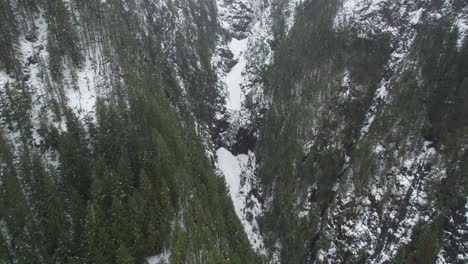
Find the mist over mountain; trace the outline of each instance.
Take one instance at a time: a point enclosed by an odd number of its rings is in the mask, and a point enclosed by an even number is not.
[[[0,0],[0,263],[375,263],[467,263],[468,255],[468,3],[464,0],[97,0]]]

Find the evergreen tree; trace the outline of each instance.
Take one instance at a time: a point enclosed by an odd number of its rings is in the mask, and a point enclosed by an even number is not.
[[[16,25],[16,19],[13,12],[12,6],[9,0],[1,0],[0,3],[0,70],[5,67],[8,74],[16,70],[17,65],[16,58],[18,40],[18,31]]]
[[[46,3],[48,30],[49,28],[47,42],[48,44],[47,49],[50,55],[49,60],[50,70],[54,79],[59,80],[62,75],[62,64],[65,58],[69,59],[72,66],[77,66],[81,63],[82,57],[77,36],[70,17],[71,16],[62,0],[47,0]]]

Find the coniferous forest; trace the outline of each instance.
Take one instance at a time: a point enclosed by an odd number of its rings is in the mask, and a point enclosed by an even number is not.
[[[128,11],[128,1],[90,1],[34,0],[20,1],[0,0],[0,25],[1,69],[9,80],[0,90],[1,119],[0,152],[0,263],[142,263],[146,257],[171,249],[170,263],[219,263],[228,260],[233,263],[250,263],[259,260],[254,254],[235,214],[223,180],[216,177],[193,127],[193,113],[202,119],[207,109],[183,109],[189,105],[170,101],[180,93],[164,54],[160,50],[162,21],[152,21],[144,30],[140,15],[141,10]],[[100,87],[88,87],[100,91],[91,112],[83,114],[81,109],[72,109],[67,101],[67,89],[77,90],[80,84],[76,74],[94,59],[104,80]],[[26,53],[19,42],[34,43],[32,55],[22,60]],[[199,14],[200,29],[210,26],[205,15]],[[200,40],[196,45],[202,55],[210,44]],[[140,8],[154,9],[153,1],[143,1]],[[207,72],[194,82],[205,82],[211,73]],[[191,60],[181,56],[176,58],[182,66]],[[203,4],[194,2],[192,8],[209,9]],[[176,39],[176,45],[187,45],[185,39]],[[198,87],[191,98],[197,99]],[[143,36],[143,30],[153,31]],[[39,85],[30,79],[39,79]]]
[[[437,263],[467,263],[468,257],[468,3],[462,0],[105,0],[0,0],[0,264],[47,263],[146,263],[150,264],[173,263],[280,263],[289,264],[312,263]]]

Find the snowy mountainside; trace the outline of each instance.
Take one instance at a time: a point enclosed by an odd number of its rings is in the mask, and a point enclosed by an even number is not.
[[[60,0],[32,1],[0,0],[0,7],[0,124],[0,263],[138,263],[167,261],[173,263],[241,262],[258,263],[260,259],[251,248],[223,183],[217,178],[204,154],[203,143],[196,133],[198,126],[213,118],[219,97],[212,66],[210,62],[218,29],[215,1],[174,1],[66,1]]]
[[[256,153],[258,167],[256,172],[261,184],[265,210],[258,220],[265,243],[270,252],[280,250],[279,261],[287,263],[462,263],[466,261],[466,182],[466,123],[463,116],[468,88],[466,84],[466,12],[467,4],[462,1],[318,1],[305,1],[293,25],[275,53],[274,60],[265,83],[264,94],[269,100],[269,106],[262,121]]]
[[[375,0],[116,0],[94,1],[62,0],[0,0],[0,262],[10,263],[439,263],[465,263],[468,259],[468,107],[468,5],[465,0],[407,1]]]
[[[237,214],[241,221],[253,247],[257,252],[263,255],[270,255],[265,249],[257,220],[263,212],[263,202],[260,197],[261,187],[255,173],[256,167],[256,160],[254,152],[258,134],[258,120],[268,106],[268,100],[263,93],[262,74],[273,61],[273,48],[275,37],[273,32],[275,24],[273,14],[274,10],[285,14],[290,28],[296,14],[294,7],[301,2],[295,1],[283,1],[280,6],[274,1],[262,1],[240,0],[231,1],[217,0],[219,22],[222,30],[218,36],[217,45],[212,63],[217,72],[218,80],[217,86],[224,98],[225,104],[216,115],[211,134],[214,145],[215,163],[221,176],[225,178]],[[272,262],[278,262],[273,256]]]
[[[90,7],[102,12],[107,12],[106,7],[111,5],[105,1],[99,4],[80,4],[73,1],[66,1],[65,6],[72,15],[79,34],[77,42],[82,50],[83,61],[77,66],[72,64],[68,58],[60,62],[60,71],[62,75],[59,81],[53,79],[50,62],[48,44],[50,37],[48,31],[47,13],[39,6],[30,25],[18,37],[17,58],[19,65],[23,70],[24,80],[36,98],[32,104],[35,109],[48,109],[52,99],[59,98],[84,119],[86,115],[93,119],[96,97],[106,98],[110,96],[111,85],[125,80],[121,77],[126,74],[119,64],[110,65],[112,61],[117,59],[115,50],[109,50],[109,40],[105,39],[112,32],[105,28],[101,28],[92,21],[86,21],[92,15],[85,12]],[[180,89],[183,95],[196,97],[193,87],[206,86],[206,91],[199,91],[198,87],[196,93],[217,93],[208,85],[200,85],[199,82],[210,83],[207,79],[210,74],[210,65],[201,65],[201,52],[193,51],[192,47],[198,45],[196,42],[199,37],[191,32],[196,31],[196,20],[199,24],[206,23],[206,30],[215,30],[216,24],[213,14],[214,6],[208,3],[198,6],[189,1],[179,1],[175,4],[169,1],[159,1],[149,7],[140,3],[126,3],[122,5],[124,13],[134,17],[133,25],[142,39],[150,34],[157,34],[160,47],[158,47],[165,61],[160,63],[165,66],[164,79],[175,79],[178,87],[173,90]],[[12,86],[18,77],[13,72],[7,73],[8,69],[2,69],[2,87],[8,83]],[[208,108],[215,103],[203,102],[203,108]],[[104,30],[103,35],[99,36],[100,32],[92,32],[92,30]],[[203,43],[205,49],[210,49],[210,43]],[[199,78],[192,81],[195,71]],[[186,7],[193,7],[192,12],[187,12]],[[199,17],[206,17],[207,21],[201,22]],[[188,106],[186,99],[179,100]],[[18,9],[22,8],[20,4],[16,3]],[[31,110],[33,115],[39,111]],[[63,91],[57,86],[64,86]],[[195,109],[190,112],[198,113]],[[150,19],[150,12],[153,12]]]
[[[258,18],[253,13],[260,12],[251,5],[251,1],[236,1],[230,2],[221,0],[217,1],[219,16],[219,23],[222,27],[222,31],[218,38],[217,48],[212,63],[217,70],[218,80],[218,88],[224,93],[225,104],[221,112],[217,113],[214,125],[217,129],[212,133],[216,146],[215,154],[217,167],[226,182],[237,214],[243,224],[253,248],[258,252],[264,254],[263,240],[260,235],[256,219],[261,211],[261,205],[252,191],[255,187],[254,171],[256,166],[254,153],[252,152],[255,141],[251,125],[248,129],[250,113],[245,107],[246,83],[246,66],[251,60],[246,56],[252,41],[252,29]]]

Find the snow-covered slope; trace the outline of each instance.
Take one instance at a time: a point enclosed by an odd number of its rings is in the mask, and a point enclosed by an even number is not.
[[[33,33],[35,38],[28,37],[25,32],[19,35],[18,56],[17,58],[22,69],[22,74],[25,81],[24,85],[30,90],[32,98],[30,114],[32,123],[31,132],[37,145],[41,143],[42,137],[35,132],[39,126],[41,116],[45,115],[56,127],[60,130],[66,129],[64,123],[56,121],[64,117],[57,117],[48,106],[57,98],[58,98],[74,111],[81,119],[88,117],[92,119],[95,113],[95,107],[96,99],[100,94],[104,94],[109,90],[110,84],[109,75],[103,74],[111,69],[109,63],[103,60],[101,53],[101,47],[97,46],[89,47],[85,52],[85,60],[82,66],[78,68],[73,68],[69,65],[63,62],[63,79],[60,83],[52,80],[51,73],[48,69],[49,65],[49,53],[47,49],[48,33],[48,27],[44,12],[41,10],[34,21]],[[5,89],[6,85],[12,86],[16,85],[17,81],[14,76],[7,74],[4,69],[1,70],[0,85],[3,95],[8,93]],[[20,140],[20,135],[15,133],[11,133],[11,141],[18,143]],[[4,109],[12,107],[11,105],[1,105]]]
[[[217,47],[212,62],[217,71],[218,78],[218,87],[225,96],[225,106],[218,114],[214,126],[222,126],[223,130],[215,130],[214,137],[217,141],[216,158],[216,165],[225,179],[238,216],[242,222],[252,245],[256,251],[264,255],[268,253],[265,248],[257,220],[261,217],[263,205],[260,201],[261,187],[255,173],[256,169],[256,161],[254,149],[258,130],[256,123],[261,111],[268,107],[268,102],[263,93],[263,84],[260,77],[265,69],[273,62],[273,43],[275,39],[273,32],[273,8],[277,8],[275,1],[263,1],[241,0],[230,1],[218,0],[219,23],[223,31],[218,37]],[[302,2],[299,1],[286,1],[284,7],[278,8],[284,15],[287,21],[286,32],[292,26],[296,12],[295,8]]]
[[[245,230],[254,249],[261,254],[265,254],[263,239],[260,234],[257,219],[261,211],[261,205],[253,192],[256,186],[254,173],[256,168],[255,155],[249,147],[242,153],[236,153],[231,146],[238,144],[247,144],[239,141],[237,135],[249,121],[251,113],[245,106],[245,99],[248,92],[246,84],[248,78],[246,74],[247,64],[252,63],[252,59],[247,56],[251,46],[256,46],[252,39],[256,36],[253,29],[260,19],[253,14],[260,12],[250,1],[234,1],[230,3],[226,1],[218,0],[219,22],[222,27],[223,32],[219,35],[217,49],[212,62],[217,69],[218,79],[218,87],[225,93],[225,106],[226,112],[217,114],[218,120],[224,120],[228,122],[226,131],[221,132],[225,135],[217,135],[220,143],[216,152],[216,165],[222,175],[225,179],[238,216],[243,224]]]

